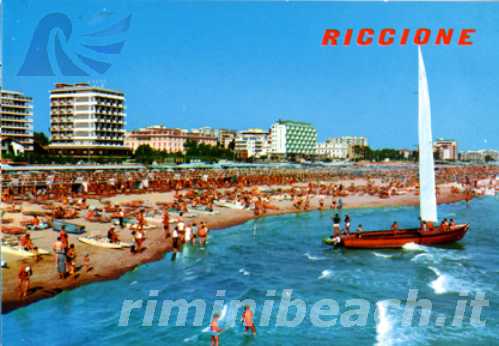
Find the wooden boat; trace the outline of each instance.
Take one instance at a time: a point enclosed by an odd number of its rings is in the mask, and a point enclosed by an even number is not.
[[[0,226],[0,229],[2,233],[16,235],[24,233],[27,230],[23,227],[15,226],[2,226],[4,225]]]
[[[23,257],[33,257],[39,255],[49,255],[50,253],[49,251],[42,249],[38,249],[38,252],[30,251],[25,250],[22,246],[16,245],[15,246],[11,245],[2,244],[1,247],[1,252],[4,254],[8,254]]]
[[[128,248],[132,246],[132,244],[131,243],[123,242],[118,242],[114,243],[110,242],[108,238],[102,237],[98,237],[80,236],[78,239],[79,241],[89,245],[105,248],[112,249],[117,249]]]
[[[81,234],[85,233],[85,226],[67,222],[60,220],[54,220],[53,223],[53,230],[56,231],[60,231],[63,225],[65,227],[65,231],[66,233],[75,234]]]
[[[420,219],[428,225],[437,223],[437,209],[435,175],[433,152],[430,103],[427,78],[423,58],[420,47],[418,47],[418,122],[419,156],[419,185]],[[456,225],[445,231],[438,228],[424,231],[420,228],[393,230],[370,231],[358,233],[344,234],[323,241],[330,245],[352,248],[374,249],[385,248],[400,248],[409,243],[413,243],[430,246],[451,243],[461,240],[469,229],[469,224]]]
[[[419,229],[408,229],[393,231],[371,231],[359,233],[354,233],[333,238],[325,238],[323,242],[329,245],[340,246],[347,248],[381,249],[384,248],[400,248],[409,243],[413,243],[428,246],[440,245],[458,241],[463,238],[470,226],[466,224],[453,226],[451,230],[445,231],[437,230],[424,232]]]

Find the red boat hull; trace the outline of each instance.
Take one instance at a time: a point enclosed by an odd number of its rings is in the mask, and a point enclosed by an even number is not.
[[[456,242],[463,238],[469,228],[467,224],[453,226],[451,230],[445,231],[436,230],[434,231],[423,232],[419,229],[409,229],[394,231],[390,230],[380,231],[372,231],[339,236],[341,241],[338,245],[347,248],[380,249],[381,248],[400,248],[409,243],[414,243],[427,246],[446,244]]]

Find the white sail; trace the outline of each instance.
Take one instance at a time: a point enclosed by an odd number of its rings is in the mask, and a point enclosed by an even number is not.
[[[434,165],[432,136],[430,103],[427,78],[421,48],[418,46],[418,60],[419,72],[418,95],[418,118],[419,150],[419,172],[420,194],[420,216],[423,221],[437,222],[437,210]]]

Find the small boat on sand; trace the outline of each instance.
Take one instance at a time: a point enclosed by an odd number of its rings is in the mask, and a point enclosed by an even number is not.
[[[246,208],[244,205],[238,202],[234,203],[235,202],[230,202],[225,200],[221,200],[219,201],[215,201],[214,204],[221,207],[230,208],[228,209],[242,210]]]
[[[114,242],[116,243],[110,242],[110,241],[107,237],[89,236],[80,236],[78,239],[79,241],[89,245],[105,248],[111,249],[115,249],[130,248],[132,245],[132,243],[124,242]]]
[[[85,226],[67,222],[60,220],[54,220],[53,223],[53,230],[56,231],[60,231],[64,225],[65,231],[66,233],[75,234],[81,234],[85,233]]]
[[[16,245],[1,244],[1,250],[2,254],[8,254],[17,256],[22,257],[33,257],[39,255],[48,255],[51,253],[50,252],[44,249],[38,249],[37,252],[33,251],[25,250],[22,246]]]

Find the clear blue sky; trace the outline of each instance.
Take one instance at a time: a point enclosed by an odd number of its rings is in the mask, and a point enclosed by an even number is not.
[[[173,127],[191,128],[204,126],[236,128],[259,127],[268,128],[276,118],[310,121],[317,127],[320,139],[341,135],[366,135],[373,147],[413,147],[417,140],[417,51],[415,46],[321,47],[321,40],[324,30],[330,28],[392,27],[396,29],[426,27],[476,28],[472,47],[425,46],[424,50],[432,104],[434,137],[457,138],[461,149],[499,148],[499,3],[351,3],[233,2],[191,3],[144,0],[135,1],[71,1],[4,0],[4,88],[23,91],[34,98],[34,130],[49,132],[49,91],[55,82],[97,82],[107,87],[125,91],[127,98],[127,129],[160,123]],[[17,75],[29,47],[34,30],[41,18],[52,12],[61,12],[71,19],[74,33],[64,47],[69,56],[80,51],[89,54],[80,44],[96,42],[84,34],[105,28],[131,14],[131,26],[127,33],[105,39],[107,45],[126,38],[126,43],[120,55],[107,55],[101,58],[113,65],[105,74],[92,73],[87,77],[66,77],[57,72],[53,77],[22,77]],[[56,28],[49,37],[53,42]]]

